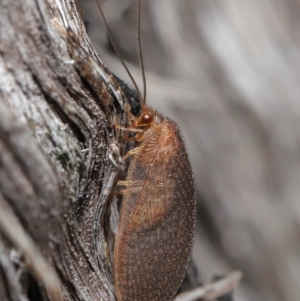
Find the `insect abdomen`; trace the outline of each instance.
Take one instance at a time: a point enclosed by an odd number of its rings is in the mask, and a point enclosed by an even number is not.
[[[132,161],[128,172],[127,181],[128,185],[124,195],[119,228],[117,236],[115,251],[115,262],[114,271],[118,301],[170,301],[175,294],[184,276],[189,259],[194,236],[195,222],[195,193],[192,172],[187,154],[176,124],[165,118],[160,124],[154,126],[147,131]]]

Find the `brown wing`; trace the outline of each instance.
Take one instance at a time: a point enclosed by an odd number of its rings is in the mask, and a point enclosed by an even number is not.
[[[189,259],[194,235],[195,221],[195,202],[193,178],[189,160],[181,138],[174,123],[168,121],[162,123],[160,128],[142,142],[138,153],[131,164],[128,176],[129,185],[122,207],[122,214],[115,252],[115,277],[117,293],[119,301],[169,301],[176,292],[183,278]]]

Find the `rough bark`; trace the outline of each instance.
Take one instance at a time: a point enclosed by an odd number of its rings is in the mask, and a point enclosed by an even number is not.
[[[4,1],[0,3],[0,141],[0,216],[0,254],[0,300],[60,300],[59,286],[64,300],[115,300],[111,268],[111,249],[115,224],[111,224],[107,218],[109,194],[116,181],[116,173],[107,155],[116,156],[118,138],[112,126],[113,121],[123,126],[126,119],[123,99],[117,83],[104,66],[90,44],[73,1]]]

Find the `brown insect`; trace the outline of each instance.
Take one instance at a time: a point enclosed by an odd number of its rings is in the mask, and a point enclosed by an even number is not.
[[[195,192],[192,171],[186,150],[176,123],[144,105],[141,115],[132,125],[136,128],[143,127],[143,132],[137,134],[136,138],[140,145],[129,153],[134,156],[130,165],[126,181],[127,187],[124,193],[119,226],[117,235],[114,258],[114,274],[118,301],[133,300],[145,301],[154,300],[171,300],[181,283],[189,260],[194,235],[195,221]]]
[[[124,194],[114,253],[114,279],[118,301],[169,301],[176,293],[183,279],[189,260],[194,237],[196,208],[194,182],[190,162],[177,124],[145,104],[145,87],[144,89],[144,100],[140,97],[142,108],[141,115],[137,119],[131,114],[131,125],[128,130],[137,132],[135,140],[140,143],[138,147],[128,152],[125,158],[133,155],[126,181],[121,183],[127,186],[123,193]],[[140,37],[139,46],[143,75],[144,87],[146,86],[141,54]],[[106,21],[99,5],[100,11],[110,35]],[[138,11],[138,29],[140,20]],[[134,84],[139,95],[138,87]]]

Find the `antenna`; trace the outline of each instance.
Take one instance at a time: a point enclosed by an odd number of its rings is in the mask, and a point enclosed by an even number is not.
[[[144,63],[142,51],[141,34],[141,2],[140,0],[136,0],[138,1],[137,14],[137,32],[138,48],[140,65],[142,74],[143,84],[144,91],[143,92],[143,99],[145,104],[146,102],[146,80]]]
[[[138,41],[139,53],[140,63],[142,70],[143,79],[144,91],[144,97],[142,97],[142,95],[135,80],[134,79],[127,65],[122,57],[118,48],[113,38],[111,31],[109,27],[103,11],[99,3],[99,0],[94,0],[98,8],[101,15],[101,17],[105,26],[109,39],[112,44],[114,50],[121,61],[121,62],[132,82],[135,88],[139,98],[142,105],[142,107],[145,102],[146,90],[146,83],[145,76],[143,59],[141,51],[140,30],[140,0],[138,0],[138,20],[137,24],[138,32]]]

